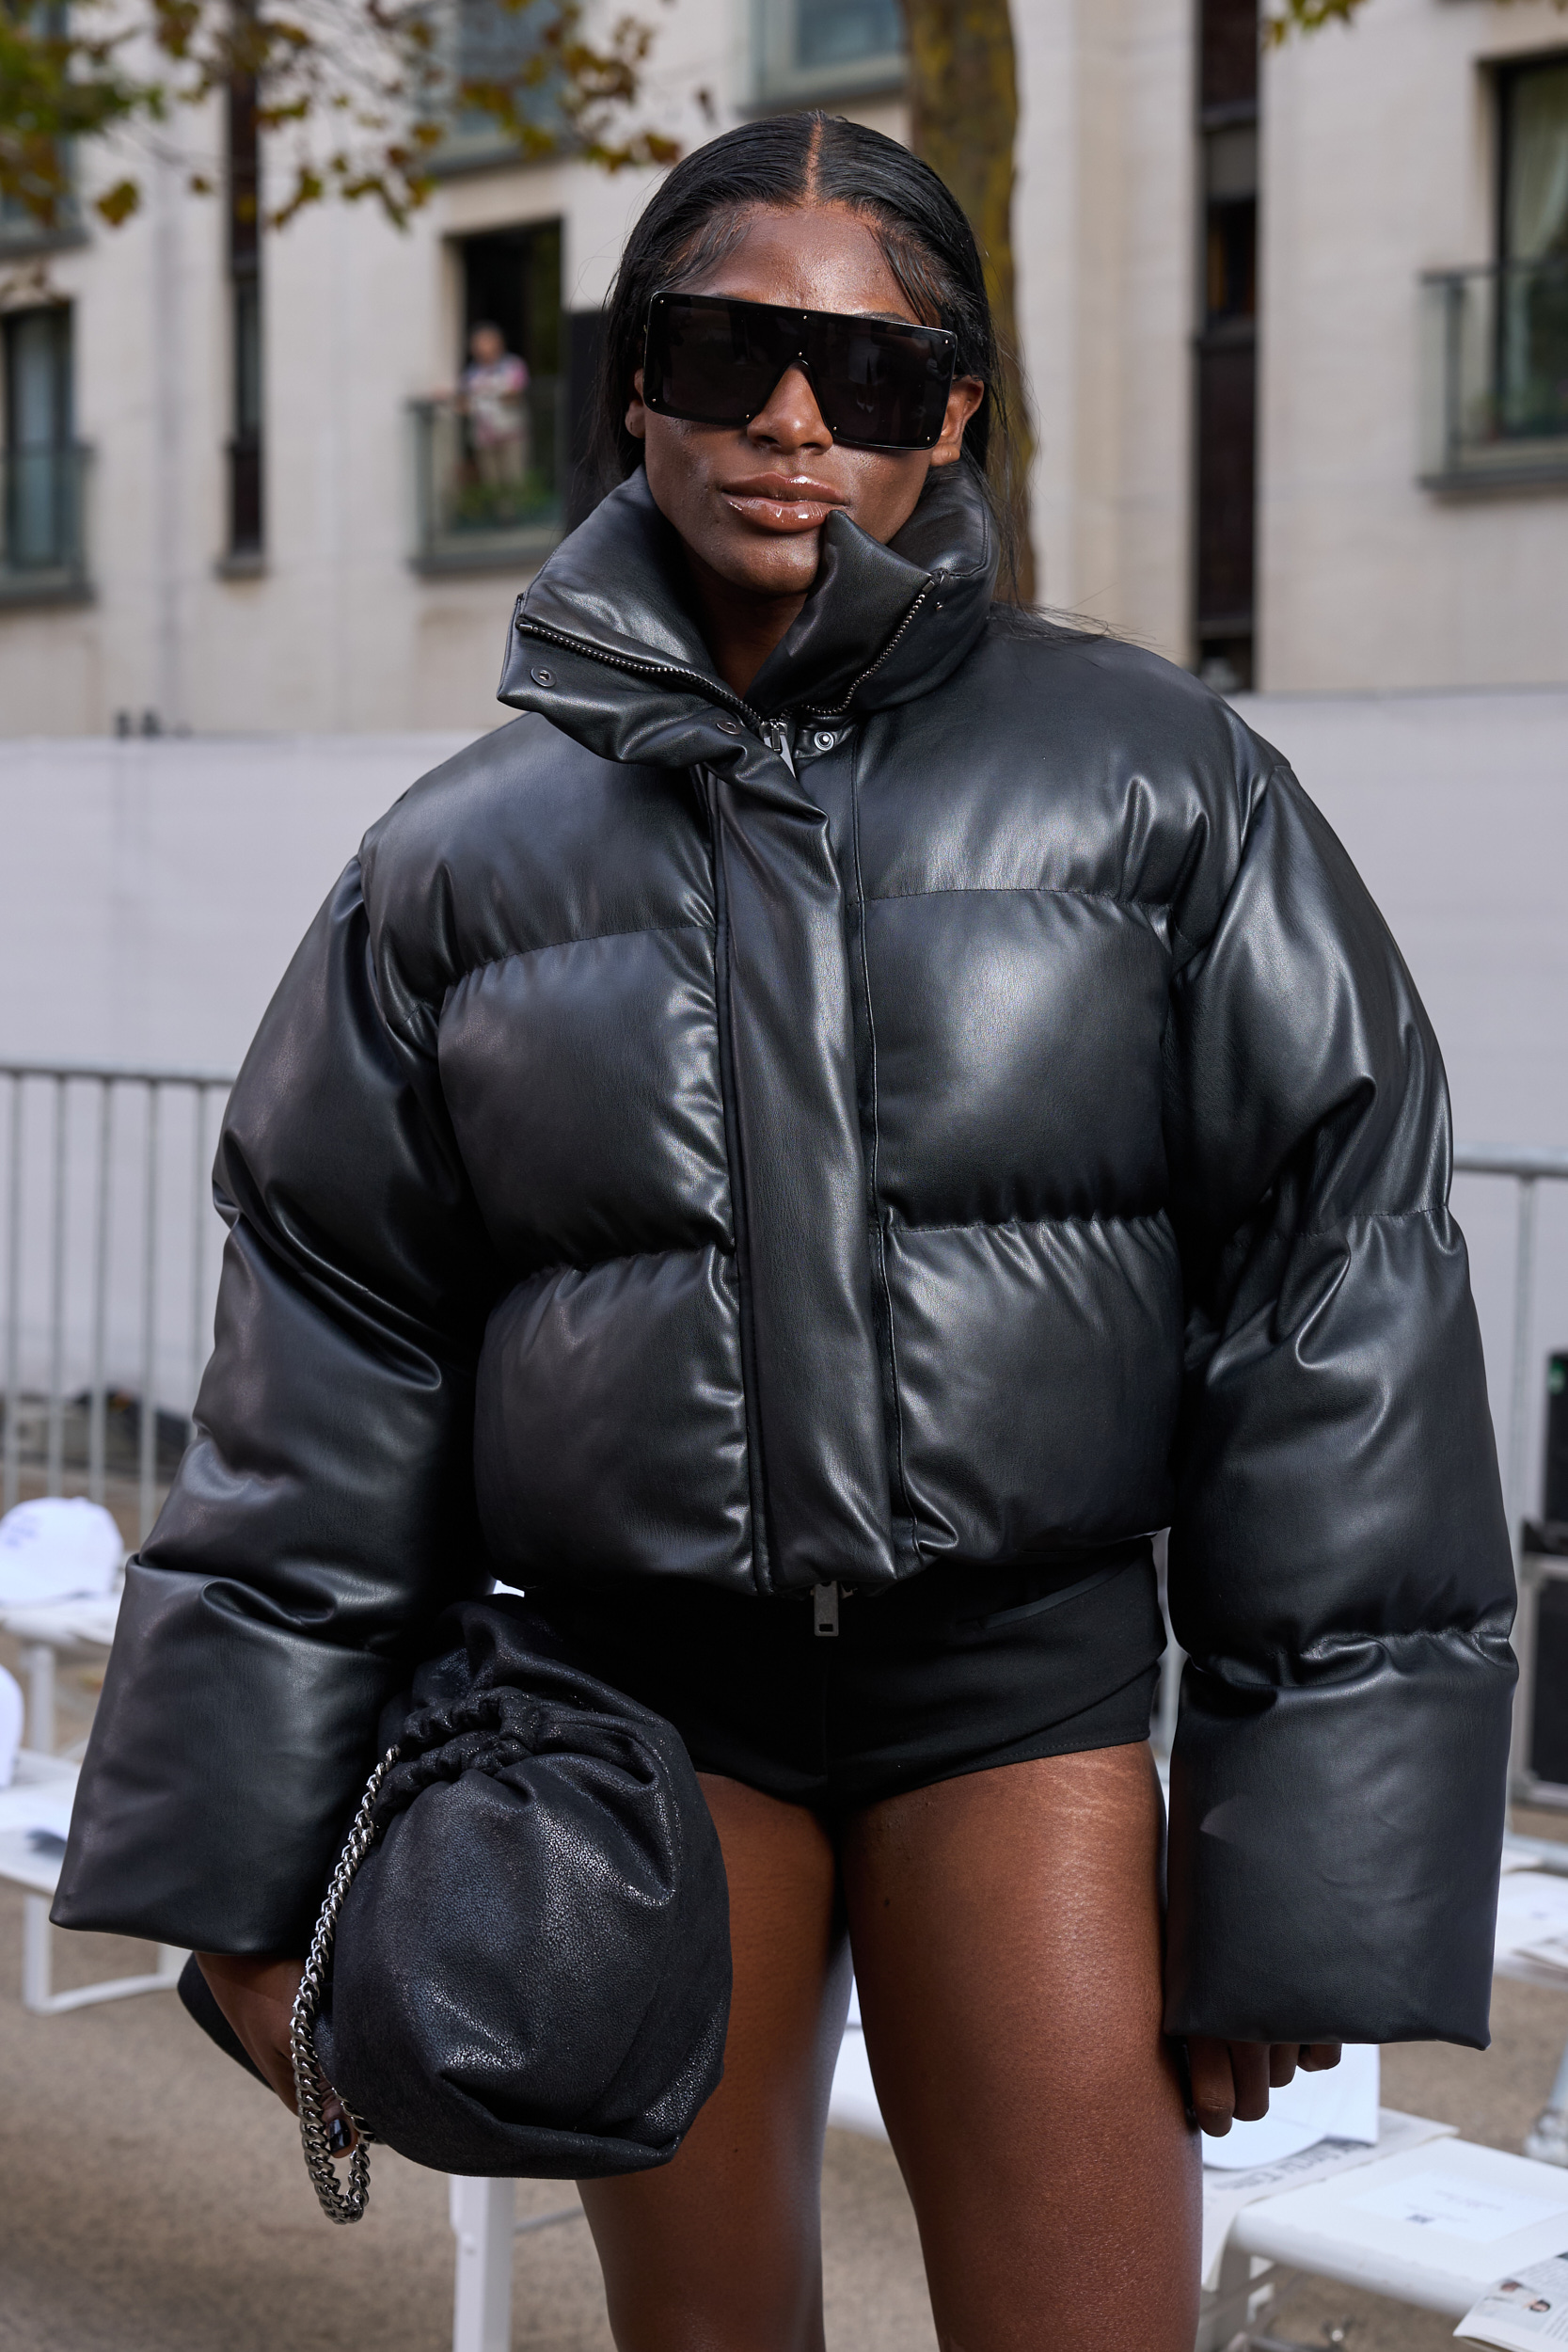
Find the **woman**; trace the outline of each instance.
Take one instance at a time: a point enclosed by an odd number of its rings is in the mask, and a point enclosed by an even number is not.
[[[1484,2040],[1512,1673],[1510,1566],[1462,1240],[1447,1213],[1448,1116],[1437,1050],[1397,954],[1342,851],[1276,757],[1191,677],[1143,653],[998,606],[996,357],[977,253],[958,207],[927,168],[872,132],[810,114],[737,129],[676,167],[634,230],[608,320],[607,415],[620,484],[519,600],[501,692],[526,715],[424,779],[372,833],[283,981],[231,1101],[217,1177],[231,1232],[198,1438],[129,1587],[55,1916],[193,1944],[235,2031],[285,2098],[287,2010],[322,1887],[374,1749],[376,1716],[439,1605],[499,1579],[527,1588],[586,1663],[673,1720],[702,1772],[729,1870],[736,1977],[725,2078],[668,2169],[584,2186],[620,2346],[820,2347],[818,2183],[827,2095],[853,1963],[882,2111],[915,2205],[943,2344],[1188,2351],[1196,2321],[1199,2154],[1188,2113],[1215,2133],[1344,2038]],[[1161,1804],[1146,1735],[1162,1635],[1148,1532],[1169,1523],[1172,1614],[1190,1659],[1176,1760],[1163,1956]]]

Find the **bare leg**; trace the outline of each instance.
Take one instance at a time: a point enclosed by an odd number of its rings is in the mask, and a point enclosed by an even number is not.
[[[701,1780],[721,1837],[729,1882],[734,1988],[723,2079],[670,2166],[652,2172],[580,2185],[603,2270],[612,2332],[620,2352],[822,2352],[820,2169],[829,2093],[847,2001],[849,1955],[836,1893],[833,1846],[816,1816],[716,1775]]]
[[[1190,2352],[1197,2319],[1199,2154],[1161,2026],[1158,1790],[1149,1753],[1141,1744],[1015,1765],[946,1782],[871,1808],[847,1824],[841,1856],[867,2048],[884,2116],[916,2209],[941,2345],[955,2352]]]

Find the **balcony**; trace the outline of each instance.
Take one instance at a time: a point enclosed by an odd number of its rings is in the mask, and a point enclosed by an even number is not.
[[[0,453],[0,605],[81,602],[89,596],[85,541],[86,480],[90,452],[79,444],[13,449]]]
[[[533,376],[519,400],[516,433],[501,439],[480,439],[459,399],[450,396],[412,402],[416,507],[415,569],[427,575],[534,568],[562,535],[564,405],[560,377]]]
[[[1422,280],[1423,399],[1422,485],[1438,492],[1474,494],[1568,485],[1568,261],[1560,260],[1430,274]]]

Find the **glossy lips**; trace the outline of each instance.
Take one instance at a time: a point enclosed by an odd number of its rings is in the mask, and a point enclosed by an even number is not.
[[[810,477],[768,470],[721,485],[721,495],[731,510],[762,531],[781,534],[798,533],[821,528],[831,511],[847,503],[842,493]]]

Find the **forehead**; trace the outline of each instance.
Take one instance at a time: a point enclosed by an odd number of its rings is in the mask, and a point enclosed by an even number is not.
[[[843,206],[828,205],[778,210],[759,208],[748,217],[740,241],[723,260],[682,285],[684,291],[804,309],[855,312],[879,312],[911,320],[915,317],[890,269],[871,225]]]

